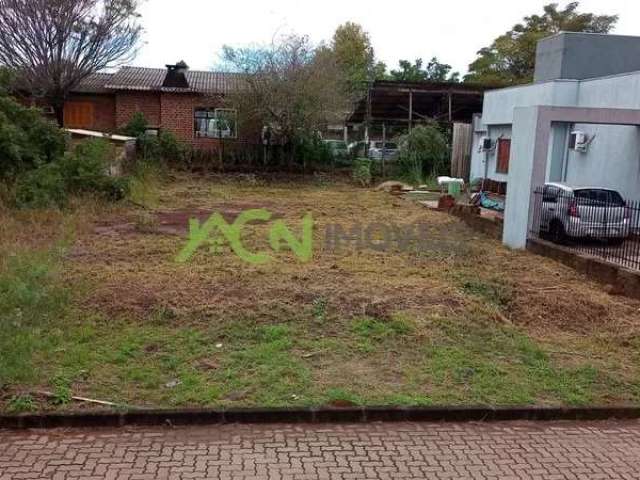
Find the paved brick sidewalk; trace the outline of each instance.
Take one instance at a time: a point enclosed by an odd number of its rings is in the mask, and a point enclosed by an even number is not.
[[[132,479],[175,478],[244,479],[443,479],[448,478],[501,479],[640,479],[640,422],[524,423],[414,424],[410,423],[341,425],[234,425],[188,428],[153,428],[145,429],[0,432],[0,479],[46,478],[51,479]]]

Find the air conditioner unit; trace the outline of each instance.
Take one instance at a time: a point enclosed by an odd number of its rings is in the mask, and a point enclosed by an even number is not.
[[[493,146],[493,145],[492,141],[490,137],[481,137],[479,147],[480,145],[480,151],[488,151],[492,150]]]
[[[580,131],[574,131],[570,133],[569,144],[569,148],[576,151],[581,152],[586,152],[588,148],[590,142],[588,136],[584,132]]]

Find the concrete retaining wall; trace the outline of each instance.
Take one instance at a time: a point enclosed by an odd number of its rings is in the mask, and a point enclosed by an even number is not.
[[[471,205],[456,205],[449,210],[449,213],[463,220],[468,226],[497,240],[502,240],[503,222],[499,218],[480,217],[480,210],[478,207]]]
[[[586,274],[590,279],[610,286],[611,293],[620,294],[633,298],[640,299],[640,272],[624,268],[604,261],[598,258],[589,255],[577,254],[568,248],[563,247],[543,240],[535,239],[528,239],[527,244],[527,250],[537,254],[552,258],[575,269],[580,272]]]

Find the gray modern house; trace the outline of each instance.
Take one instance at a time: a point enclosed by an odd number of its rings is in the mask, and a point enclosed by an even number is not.
[[[616,189],[628,200],[640,200],[640,37],[564,32],[542,40],[538,43],[534,83],[485,93],[482,116],[475,117],[471,167],[471,178],[485,178],[507,182],[504,237],[505,244],[517,248],[524,248],[531,220],[531,208],[534,189],[549,181],[562,182],[575,186],[599,186]]]

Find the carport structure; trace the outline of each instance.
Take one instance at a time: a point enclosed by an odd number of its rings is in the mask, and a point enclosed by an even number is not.
[[[640,109],[596,108],[545,106],[532,106],[530,107],[516,107],[513,111],[511,146],[512,161],[508,176],[509,188],[506,199],[504,222],[503,242],[513,248],[525,248],[528,235],[534,220],[534,190],[544,184],[547,178],[548,164],[555,159],[554,145],[550,140],[555,129],[561,129],[570,124],[587,124],[633,126],[640,127]]]
[[[480,85],[446,82],[415,82],[378,80],[368,84],[366,96],[357,103],[354,111],[347,120],[347,125],[365,125],[365,139],[369,138],[369,131],[373,125],[381,127],[384,135],[386,127],[399,126],[411,130],[413,125],[430,121],[471,123],[473,114],[481,112],[485,87]]]

